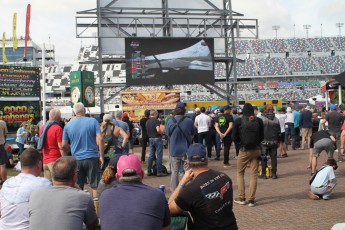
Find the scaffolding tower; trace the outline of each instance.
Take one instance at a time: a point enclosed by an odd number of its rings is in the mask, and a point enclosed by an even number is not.
[[[169,7],[169,0],[139,0],[140,6],[129,6],[128,1],[116,0],[97,0],[97,8],[77,12],[76,21],[76,34],[77,38],[90,38],[98,40],[99,57],[91,62],[98,63],[100,78],[99,84],[96,84],[100,92],[100,106],[103,113],[104,107],[104,102],[110,99],[104,99],[103,88],[118,86],[129,87],[127,86],[112,84],[104,84],[101,76],[103,63],[124,63],[124,43],[125,37],[203,37],[214,38],[216,46],[215,49],[215,62],[223,62],[226,66],[226,89],[222,89],[215,85],[202,85],[207,89],[215,93],[222,98],[228,101],[233,100],[238,104],[237,95],[237,74],[236,63],[242,60],[236,59],[235,39],[258,39],[258,19],[244,19],[244,15],[233,10],[231,0],[199,0],[194,5],[202,5],[202,7],[196,8],[183,8]],[[176,5],[179,0],[175,0],[170,2]],[[152,5],[160,5],[160,7],[152,7]],[[233,72],[233,78],[229,77]],[[248,32],[243,35],[242,31]],[[180,5],[184,5],[182,1]]]

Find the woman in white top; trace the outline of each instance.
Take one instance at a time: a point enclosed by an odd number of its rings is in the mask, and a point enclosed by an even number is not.
[[[280,125],[281,130],[281,134],[279,142],[278,152],[281,154],[278,154],[282,157],[287,157],[285,141],[285,121],[287,117],[285,113],[281,107],[277,107],[276,110],[277,110],[276,117],[278,118]]]
[[[18,147],[19,151],[18,154],[18,158],[24,150],[24,145],[27,143],[28,131],[26,128],[27,128],[28,124],[25,120],[24,122],[22,122],[20,127],[17,131],[16,138],[16,143]]]
[[[285,144],[288,149],[289,140],[291,137],[291,141],[292,149],[294,150],[296,149],[295,142],[296,137],[295,133],[294,122],[294,114],[293,116],[291,107],[287,107],[286,111],[285,128]]]

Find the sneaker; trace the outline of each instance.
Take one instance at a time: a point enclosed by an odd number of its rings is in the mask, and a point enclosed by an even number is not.
[[[248,202],[248,206],[251,207],[252,207],[256,206],[256,202],[253,200],[249,200]]]
[[[228,168],[231,167],[230,163],[224,163],[224,168]]]
[[[219,161],[220,159],[220,157],[215,157],[214,160]]]
[[[235,157],[233,158],[237,160],[239,158],[237,156],[233,156]]]
[[[308,195],[310,199],[315,200],[317,200],[321,198],[315,194],[313,194],[310,190],[307,195]]]
[[[166,173],[157,173],[157,177],[163,177],[169,175]]]
[[[245,199],[237,198],[234,199],[234,203],[236,203],[242,205],[246,205],[247,203]]]
[[[272,179],[277,179],[278,178],[276,174],[275,173],[272,175]]]
[[[148,176],[152,176],[153,175],[152,172],[148,172],[147,175]]]

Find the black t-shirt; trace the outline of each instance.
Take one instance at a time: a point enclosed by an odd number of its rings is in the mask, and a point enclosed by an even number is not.
[[[149,121],[149,118],[145,117],[140,120],[140,124],[142,132],[142,137],[148,137],[146,127],[146,123],[148,119]]]
[[[223,133],[225,133],[228,128],[229,128],[229,124],[230,122],[234,122],[233,117],[229,114],[222,114],[217,117],[217,121],[216,122],[218,123],[220,131]],[[231,135],[231,133],[230,131],[227,135],[227,136]]]
[[[161,137],[161,134],[158,133],[156,127],[158,126],[159,128],[160,124],[160,123],[158,119],[154,118],[150,118],[146,123],[146,127],[147,133],[149,138],[157,138]]]
[[[330,134],[327,132],[329,131],[321,130],[317,132],[312,134],[311,139],[310,148],[313,148],[315,143],[320,140],[325,138],[330,139]]]
[[[238,229],[234,214],[232,210],[233,206],[233,191],[231,179],[224,173],[216,171],[210,169],[207,171],[200,174],[189,184],[184,188],[175,200],[176,204],[183,210],[190,211],[194,221],[194,228],[200,230],[227,230]]]

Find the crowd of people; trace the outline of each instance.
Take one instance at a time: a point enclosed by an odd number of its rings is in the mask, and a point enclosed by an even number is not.
[[[336,183],[334,172],[337,168],[337,162],[343,162],[345,142],[344,107],[331,104],[329,112],[319,113],[308,106],[304,108],[275,108],[269,104],[259,107],[247,103],[240,109],[225,106],[215,113],[204,108],[196,108],[193,117],[186,116],[185,103],[177,102],[175,109],[163,121],[156,110],[146,110],[140,122],[141,132],[141,157],[136,156],[133,151],[133,125],[128,118],[128,114],[118,111],[113,115],[107,113],[98,120],[86,116],[84,105],[76,102],[73,109],[76,116],[61,127],[61,112],[55,108],[50,111],[48,123],[39,125],[37,149],[21,147],[27,134],[26,123],[22,124],[17,133],[18,153],[22,172],[16,176],[7,179],[6,166],[10,150],[6,144],[7,127],[5,122],[0,121],[0,175],[3,183],[0,192],[0,229],[7,229],[54,229],[97,229],[100,224],[102,229],[169,229],[172,215],[182,215],[186,212],[190,213],[194,229],[238,229],[232,203],[252,207],[256,206],[257,179],[279,179],[277,157],[288,158],[287,149],[309,150],[309,154],[307,167],[311,173],[309,197],[314,200],[320,199],[329,200]],[[148,159],[146,175],[160,177],[169,175],[163,162],[164,134],[168,140],[171,196],[167,199],[164,193],[143,183],[145,172],[142,164]],[[231,178],[225,173],[214,170],[208,166],[210,160],[221,161],[225,169],[231,167],[230,158],[237,159],[237,174],[238,194],[234,198]],[[317,160],[323,150],[327,153],[328,161],[317,170]],[[249,191],[246,195],[244,176],[246,169],[250,170]],[[230,149],[233,142],[236,150],[234,156],[230,156]],[[148,145],[150,150],[148,158],[145,151]],[[333,159],[336,148],[338,152],[337,159]],[[129,216],[137,221],[125,221]],[[271,175],[267,173],[270,167]]]

